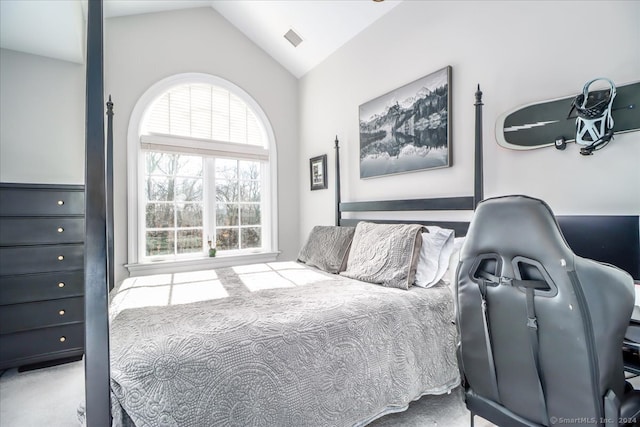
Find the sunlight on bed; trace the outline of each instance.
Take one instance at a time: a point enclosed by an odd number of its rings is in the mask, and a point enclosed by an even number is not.
[[[126,309],[157,306],[175,305],[224,298],[230,296],[214,270],[204,270],[191,272],[168,274],[161,274],[127,279],[121,284],[118,294],[114,296],[111,305],[113,312],[119,312]]]
[[[234,278],[226,273],[220,275],[214,270],[200,270],[202,271],[185,272],[128,278],[121,284],[117,293],[113,297],[110,307],[110,318],[123,310],[146,307],[177,305],[226,298],[237,294],[238,288],[233,286]],[[330,276],[308,268],[296,262],[277,262],[273,263],[254,264],[232,267],[237,285],[243,286],[250,292],[280,288],[288,288],[308,285],[322,281],[336,280]]]
[[[200,271],[196,271],[177,273],[173,274],[173,283],[184,283],[202,281],[208,280],[208,281],[217,279],[218,277],[215,270],[204,270]]]
[[[177,284],[172,285],[172,292],[169,305],[178,304],[184,304],[188,303],[215,299],[219,299],[228,297],[228,294],[221,282],[218,280],[213,280],[209,281],[205,281],[189,283]]]
[[[259,273],[239,274],[239,278],[249,291],[253,292],[266,289],[292,287],[295,285],[287,280],[275,272],[257,272]]]
[[[284,262],[277,262],[266,264],[272,269],[277,271],[282,270],[289,270],[294,269],[301,270],[305,270],[306,268],[305,266],[299,263],[291,261],[288,261]]]
[[[283,288],[307,285],[321,281],[331,280],[331,278],[306,268],[300,264],[295,262],[276,262],[278,263],[257,264],[233,267],[234,271],[249,291],[253,292],[268,289]]]

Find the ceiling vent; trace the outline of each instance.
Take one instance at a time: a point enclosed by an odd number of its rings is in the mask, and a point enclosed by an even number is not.
[[[292,29],[290,29],[284,36],[284,38],[290,42],[294,47],[296,47],[304,40]]]

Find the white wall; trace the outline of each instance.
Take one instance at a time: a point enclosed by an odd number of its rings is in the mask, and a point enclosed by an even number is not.
[[[83,65],[4,49],[0,50],[0,182],[79,184],[84,183],[85,107],[85,69]]]
[[[484,167],[485,197],[512,193],[525,194],[545,199],[557,214],[640,214],[640,132],[617,136],[609,146],[590,157],[581,156],[572,144],[564,152],[551,148],[522,152],[500,148],[495,141],[495,123],[499,114],[521,104],[578,93],[586,81],[599,76],[606,76],[619,83],[640,79],[640,2],[617,1],[517,2],[495,1],[405,1],[301,79],[300,88],[300,169],[301,243],[312,226],[318,224],[332,224],[334,219],[333,140],[337,132],[341,142],[343,201],[473,195],[474,91],[479,82],[484,93]],[[452,127],[453,167],[364,180],[359,179],[358,105],[441,68],[452,65]],[[308,175],[308,158],[329,153],[329,190],[309,192]]]
[[[107,19],[105,27],[105,94],[111,94],[114,102],[114,153],[115,257],[118,281],[127,276],[123,266],[127,261],[127,132],[130,116],[136,102],[149,87],[167,77],[182,73],[194,72],[211,74],[227,79],[245,90],[256,100],[268,117],[275,134],[278,160],[279,247],[282,259],[294,259],[298,251],[299,231],[298,203],[295,197],[298,193],[298,81],[275,61],[210,7]]]

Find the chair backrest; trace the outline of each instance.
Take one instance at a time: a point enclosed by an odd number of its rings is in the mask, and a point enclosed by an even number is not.
[[[548,425],[553,417],[560,420],[592,418],[598,420],[604,417],[603,401],[608,389],[622,397],[624,382],[621,346],[634,303],[633,279],[625,272],[615,267],[579,257],[567,245],[551,210],[543,201],[525,196],[506,196],[485,200],[479,204],[462,247],[456,282],[457,318],[461,339],[459,354],[468,392],[507,414],[512,414],[533,424]]]

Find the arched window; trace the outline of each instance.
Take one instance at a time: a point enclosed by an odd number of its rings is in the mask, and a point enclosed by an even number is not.
[[[130,258],[130,263],[190,260],[209,257],[209,248],[215,248],[217,258],[275,252],[275,205],[272,201],[275,195],[275,153],[272,132],[264,114],[254,100],[240,88],[225,80],[202,74],[189,74],[172,77],[155,85],[138,101],[130,126],[130,137],[134,126],[137,164],[136,179],[137,204],[136,259]]]

